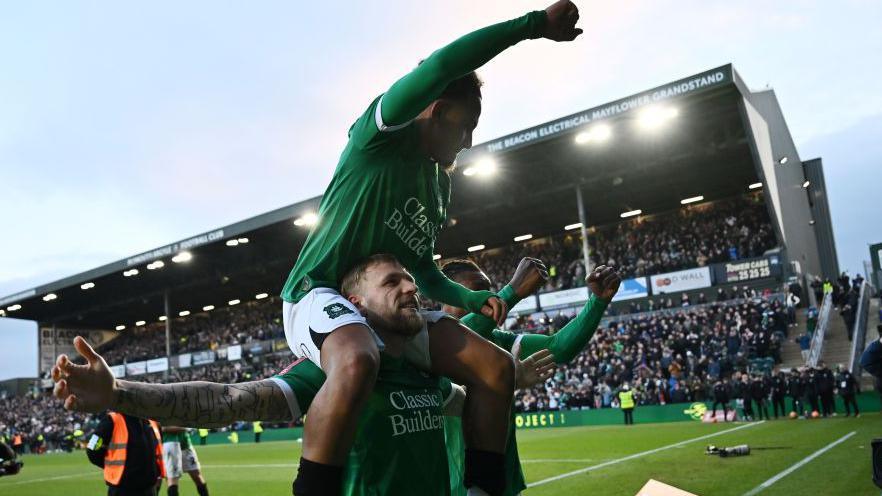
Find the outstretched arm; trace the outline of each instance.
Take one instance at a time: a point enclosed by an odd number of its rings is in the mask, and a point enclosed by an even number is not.
[[[535,11],[518,18],[489,26],[465,35],[433,53],[411,72],[394,83],[382,98],[380,115],[385,126],[401,125],[413,119],[438,97],[450,82],[481,67],[503,51],[523,40],[543,37],[559,41],[570,41],[582,33],[575,26],[578,16],[578,9],[570,0],[563,0],[555,3],[544,11]]]
[[[116,380],[110,408],[119,412],[186,427],[220,427],[228,425],[235,421],[289,421],[293,418],[283,390],[273,381],[269,379],[237,384],[222,384],[199,381],[171,384],[154,384]]]
[[[95,413],[108,409],[139,417],[154,419],[164,424],[188,427],[218,427],[227,425],[237,420],[246,421],[260,420],[273,421],[292,420],[292,413],[284,392],[273,380],[266,380],[236,384],[220,384],[198,381],[173,384],[150,384],[115,379],[106,363],[82,337],[75,337],[74,347],[88,362],[84,365],[77,365],[70,361],[66,355],[60,355],[52,371],[52,377],[55,382],[54,395],[63,400],[65,409]]]

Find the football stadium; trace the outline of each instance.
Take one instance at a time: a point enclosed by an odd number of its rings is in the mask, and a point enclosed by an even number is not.
[[[519,293],[521,264],[535,260],[528,294],[518,294],[495,332],[512,337],[502,349],[515,356],[515,373],[532,362],[512,349],[543,339],[556,361],[528,384],[517,381],[510,413],[523,485],[503,494],[706,495],[877,494],[882,480],[882,443],[879,438],[882,385],[866,358],[879,339],[882,245],[872,245],[873,277],[848,276],[839,267],[822,158],[800,156],[774,89],[751,90],[731,63],[699,72],[463,149],[449,175],[450,198],[443,225],[425,229],[424,213],[434,207],[414,195],[377,219],[366,206],[340,229],[383,228],[411,252],[430,259],[457,283],[454,268],[473,268],[494,294]],[[289,494],[305,454],[310,414],[294,382],[283,382],[280,413],[254,389],[254,399],[227,395],[239,385],[282,384],[286,374],[312,359],[312,351],[290,339],[282,292],[290,271],[332,208],[325,198],[315,197],[139,252],[118,261],[0,298],[0,317],[34,321],[38,325],[40,377],[0,382],[0,439],[13,453],[1,455],[0,495],[97,494],[155,462],[180,482],[172,493],[163,482],[158,494]],[[466,494],[458,464],[463,434],[469,459],[468,406],[453,414],[446,406],[461,391],[467,406],[479,388],[435,385],[434,376],[420,370],[409,393],[383,386],[386,345],[376,387],[387,392],[392,409],[373,418],[391,425],[391,437],[431,431],[445,433],[447,457],[426,456],[382,439],[369,420],[359,424],[345,476],[350,494]],[[84,337],[118,381],[154,388],[116,413],[82,411],[86,403],[63,403],[68,392],[87,402],[87,388],[68,367],[99,367],[73,340]],[[412,487],[411,491],[356,486],[354,471],[372,469],[357,455],[373,443],[386,444],[390,460],[412,458],[425,474],[449,474],[450,488]],[[134,467],[136,435],[154,436],[162,438]],[[350,307],[336,302],[323,307],[327,319],[352,318]],[[224,384],[225,390],[174,390],[172,384]],[[415,301],[427,310],[441,310],[444,303],[434,294]],[[481,305],[463,310],[491,321]],[[92,454],[102,449],[103,476]],[[319,283],[306,277],[300,291]],[[59,369],[59,355],[73,359]],[[589,329],[576,335],[576,323]]]

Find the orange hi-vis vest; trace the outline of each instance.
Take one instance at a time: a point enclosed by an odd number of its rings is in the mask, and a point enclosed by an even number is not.
[[[13,446],[18,446],[23,444],[22,436],[18,434],[16,434],[13,438]]]
[[[104,475],[105,481],[114,486],[119,484],[122,478],[125,466],[128,438],[128,432],[124,416],[115,412],[108,412],[113,422],[113,433],[105,455],[104,464]],[[160,477],[165,477],[165,473],[163,460],[161,435],[158,423],[153,420],[148,420],[157,440],[155,452],[155,458],[159,471]]]

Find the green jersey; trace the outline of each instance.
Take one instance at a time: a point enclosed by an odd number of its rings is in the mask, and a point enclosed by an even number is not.
[[[519,340],[521,348],[519,358],[523,359],[543,349],[547,349],[551,351],[557,363],[566,363],[574,359],[592,338],[609,303],[592,295],[578,315],[553,336],[534,334],[516,334],[494,328],[495,322],[479,314],[471,314],[464,317],[461,321],[495,344],[510,352]],[[448,450],[448,460],[451,476],[451,495],[456,496],[466,496],[466,490],[463,484],[464,464],[464,441],[462,435],[461,418],[447,417],[445,421],[445,434]],[[517,446],[514,407],[510,418],[508,442],[505,457],[506,489],[503,495],[510,496],[517,495],[527,487],[521,466]],[[520,301],[512,287],[507,286],[498,293],[511,308]]]
[[[446,448],[444,442],[443,407],[452,395],[453,389],[450,381],[422,372],[402,358],[381,354],[381,362],[375,387],[359,420],[356,438],[349,456],[344,475],[344,494],[349,496],[370,495],[424,494],[444,496],[450,493]],[[297,416],[306,411],[325,378],[324,373],[310,361],[301,359],[273,378],[285,393],[293,414]]]
[[[190,435],[188,429],[181,432],[162,432],[162,443],[171,442],[176,442],[180,443],[182,450],[188,449],[192,446],[191,443]]]
[[[337,288],[342,277],[351,265],[368,256],[379,253],[392,253],[413,275],[423,294],[432,299],[477,312],[492,294],[486,291],[473,292],[443,276],[433,261],[434,242],[447,219],[447,208],[450,197],[450,176],[421,148],[419,130],[410,122],[440,96],[449,83],[473,71],[507,48],[524,39],[539,37],[545,18],[545,12],[537,11],[516,19],[491,26],[469,34],[436,51],[411,72],[392,85],[387,92],[375,99],[349,130],[349,138],[330,183],[321,200],[317,224],[309,235],[283,288],[282,297],[285,301],[296,302],[315,287]]]

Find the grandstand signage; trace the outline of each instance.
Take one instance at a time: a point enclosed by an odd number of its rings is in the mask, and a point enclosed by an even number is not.
[[[526,313],[536,311],[537,307],[537,301],[535,296],[531,296],[520,301],[514,306],[509,311],[517,314]]]
[[[156,259],[173,255],[182,250],[188,250],[206,244],[223,239],[224,237],[224,229],[220,229],[197,236],[153,250],[131,257],[126,260],[126,266],[138,265],[152,261]]]
[[[578,304],[588,301],[589,293],[586,287],[579,287],[570,289],[540,294],[539,299],[540,307],[546,309],[569,305]]]
[[[73,329],[65,329],[57,328],[53,331],[52,327],[40,327],[39,347],[40,371],[43,372],[49,371],[55,363],[58,355],[63,354],[70,356],[77,356],[77,352],[73,345],[73,339],[77,336],[82,336],[94,346],[97,347],[111,340],[116,334],[110,331]]]
[[[191,353],[192,365],[196,366],[198,365],[202,365],[214,362],[216,358],[214,351],[200,351],[202,352]]]
[[[115,378],[121,378],[126,376],[126,369],[125,365],[121,364],[120,365],[116,365],[112,366],[109,367]]]
[[[147,372],[147,361],[140,361],[126,364],[125,365],[127,375],[139,375],[143,374]]]
[[[165,371],[169,369],[169,363],[167,357],[160,358],[156,358],[146,361],[146,371],[149,373],[157,372],[161,372]]]
[[[185,353],[177,356],[178,362],[178,368],[186,368],[191,366],[192,362],[192,355],[189,353]]]
[[[242,345],[234,345],[227,348],[227,358],[229,361],[240,360],[242,356]]]
[[[762,258],[750,259],[715,265],[716,278],[717,284],[722,284],[749,281],[771,277],[781,276],[782,268],[778,257],[764,257]]]
[[[652,104],[662,102],[672,98],[703,91],[733,82],[732,70],[730,66],[724,66],[641,93],[571,115],[503,137],[499,139],[476,147],[464,154],[463,162],[467,162],[472,157],[479,156],[483,153],[491,153],[509,150],[547,139],[566,132],[574,131],[596,121],[610,118]]]
[[[645,277],[639,277],[641,278],[627,279],[623,280],[617,293],[612,300],[613,302],[638,298],[649,296],[649,288]]]
[[[652,294],[656,295],[681,291],[711,287],[711,272],[709,267],[698,268],[655,275],[650,277],[652,288]]]

